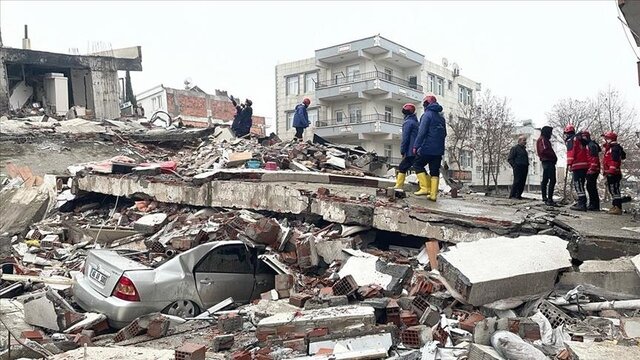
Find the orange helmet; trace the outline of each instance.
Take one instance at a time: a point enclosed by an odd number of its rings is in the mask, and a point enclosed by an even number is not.
[[[416,108],[414,104],[410,103],[407,103],[403,105],[402,109],[409,112],[411,114],[415,113],[416,112]]]

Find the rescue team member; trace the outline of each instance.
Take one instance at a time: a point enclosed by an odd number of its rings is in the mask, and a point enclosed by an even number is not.
[[[309,98],[304,98],[301,104],[296,105],[295,110],[293,121],[293,126],[296,130],[295,139],[302,140],[304,131],[310,124],[308,118],[307,108],[308,108],[311,102]]]
[[[240,115],[244,106],[244,104],[239,104],[237,103],[232,95],[229,95],[229,98],[233,105],[236,110],[232,124],[231,129],[235,136],[238,136],[239,125],[239,121]]]
[[[238,117],[238,129],[236,133],[236,137],[244,137],[248,135],[252,126],[252,101],[248,99],[245,99],[244,106],[241,111]]]
[[[437,102],[436,96],[430,93],[424,97],[423,104],[425,110],[420,120],[419,129],[413,148],[413,154],[417,157],[414,163],[413,168],[417,175],[420,189],[414,195],[429,195],[428,199],[432,201],[436,201],[438,192],[440,166],[445,149],[445,139],[447,135],[445,120],[441,113],[443,109]],[[426,174],[425,165],[429,165],[429,175]]]
[[[522,194],[524,190],[528,174],[529,160],[526,148],[526,143],[527,139],[525,135],[520,135],[517,144],[511,148],[507,160],[513,170],[513,182],[509,199],[522,199]]]
[[[606,177],[608,190],[612,197],[612,206],[609,211],[608,214],[621,215],[622,213],[622,199],[620,189],[620,182],[622,177],[621,172],[621,162],[627,157],[621,145],[617,141],[617,134],[611,130],[603,134],[605,142],[603,145],[604,149],[603,164],[603,173]]]
[[[600,163],[599,154],[601,151],[601,147],[596,142],[591,139],[589,131],[582,131],[582,137],[587,141],[587,156],[589,165],[586,176],[586,189],[588,194],[589,202],[587,209],[589,211],[600,211],[600,201],[597,186],[597,181],[600,170]]]
[[[536,147],[537,153],[542,165],[543,172],[541,185],[542,199],[545,204],[549,206],[556,206],[556,204],[553,200],[553,196],[556,183],[556,170],[557,156],[551,143],[552,132],[553,128],[549,126],[544,126],[541,130],[541,134],[536,143]]]
[[[570,209],[578,211],[587,211],[587,198],[585,188],[586,176],[589,165],[586,145],[580,133],[576,133],[574,126],[570,124],[564,128],[565,142],[567,150],[567,165],[570,169],[572,173],[573,185],[578,197],[577,203],[571,206]]]
[[[398,167],[398,171],[396,175],[396,183],[394,187],[396,189],[402,189],[404,185],[407,171],[411,168],[414,163],[415,159],[413,152],[413,145],[417,136],[419,125],[417,117],[415,113],[416,109],[415,105],[408,103],[403,106],[402,111],[404,117],[404,121],[402,129],[402,140],[400,150],[402,160]]]

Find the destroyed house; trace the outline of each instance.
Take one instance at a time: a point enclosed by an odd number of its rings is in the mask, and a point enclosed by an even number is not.
[[[120,81],[117,71],[142,71],[141,47],[137,46],[88,55],[74,55],[33,50],[2,47],[0,51],[0,114],[16,112],[35,103],[50,113],[56,115],[63,115],[74,106],[84,107],[98,119],[112,119],[120,117]]]
[[[168,113],[174,119],[180,117],[185,125],[196,127],[207,127],[210,122],[217,123],[230,123],[234,118],[236,110],[229,99],[229,95],[227,91],[215,89],[215,94],[209,94],[197,86],[190,86],[186,89],[179,89],[167,87],[162,84],[153,88],[135,95],[138,105],[144,108],[147,117],[152,117],[154,113],[159,111]],[[265,136],[265,116],[252,116],[253,124],[250,132],[259,136]],[[245,100],[235,98],[239,102]]]

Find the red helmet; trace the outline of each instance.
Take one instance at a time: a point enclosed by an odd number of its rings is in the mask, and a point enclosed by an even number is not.
[[[612,141],[617,141],[617,135],[615,132],[611,131],[606,131],[602,136],[606,139]]]
[[[436,96],[432,93],[427,93],[423,99],[423,102],[427,102],[429,104],[437,101]]]
[[[407,111],[411,113],[409,114],[412,114],[416,112],[416,108],[414,104],[410,103],[405,103],[407,104],[404,104],[402,109]]]
[[[567,124],[564,129],[564,133],[568,133],[575,132],[575,127],[571,124]]]
[[[590,138],[590,132],[587,130],[583,130],[582,133],[583,136],[586,137]]]
[[[307,105],[308,106],[310,105],[311,101],[309,98],[304,98],[303,100],[303,104]]]

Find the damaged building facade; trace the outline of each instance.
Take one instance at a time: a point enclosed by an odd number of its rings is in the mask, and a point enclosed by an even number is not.
[[[88,55],[74,55],[33,50],[2,47],[0,51],[0,114],[15,113],[35,103],[47,113],[55,115],[63,115],[74,106],[84,107],[98,119],[112,119],[120,117],[120,89],[118,71],[142,71],[141,46],[113,50],[103,53]]]
[[[140,93],[136,97],[139,106],[142,106],[149,117],[158,111],[167,113],[173,118],[181,117],[183,124],[196,127],[207,127],[210,122],[222,122],[227,123],[233,120],[236,111],[229,99],[227,91],[216,89],[214,94],[209,94],[197,86],[190,86],[185,89],[179,89],[167,87],[162,84],[153,88]],[[253,115],[251,133],[263,137],[266,131],[265,122],[265,117]]]

